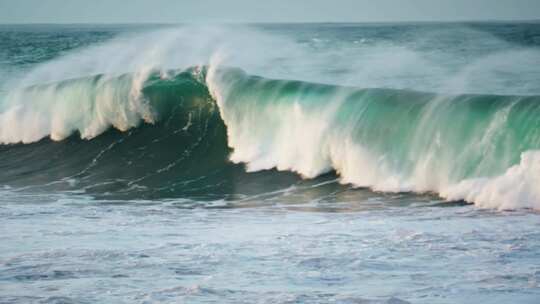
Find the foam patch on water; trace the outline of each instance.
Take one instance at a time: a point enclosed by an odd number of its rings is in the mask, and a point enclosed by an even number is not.
[[[452,200],[457,200],[462,199],[470,202],[474,202],[477,206],[485,208],[507,209],[526,208],[530,208],[540,210],[540,151],[529,151],[522,154],[520,163],[509,168],[504,174],[490,178],[481,178],[462,181],[456,185],[449,186],[448,188],[441,192],[442,197]]]

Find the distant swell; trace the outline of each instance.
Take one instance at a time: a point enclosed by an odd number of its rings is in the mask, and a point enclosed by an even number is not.
[[[249,75],[238,69],[202,67],[180,71],[156,71],[145,75],[127,74],[116,76],[101,75],[30,87],[10,92],[0,110],[0,168],[5,172],[0,183],[20,186],[62,182],[66,190],[75,188],[115,194],[136,193],[143,198],[189,196],[210,193],[233,195],[255,175],[262,181],[272,177],[264,171],[253,175],[243,173],[241,163],[250,172],[272,169],[295,172],[305,178],[312,178],[335,171],[343,182],[380,191],[432,192],[450,200],[466,200],[482,207],[503,209],[522,208],[540,208],[540,96],[461,95],[457,96],[380,88],[366,89],[335,86],[287,80],[273,80]],[[277,177],[285,184],[290,178]],[[90,141],[78,140],[73,134]],[[230,180],[238,181],[232,187]]]

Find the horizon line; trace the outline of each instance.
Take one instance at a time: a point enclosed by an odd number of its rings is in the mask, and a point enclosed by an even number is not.
[[[0,22],[0,25],[183,25],[192,24],[223,25],[258,25],[287,24],[395,24],[428,23],[515,23],[536,22],[540,22],[540,18],[536,19],[469,19],[447,20],[409,20],[387,21],[255,21],[220,21],[198,22],[191,21],[185,22],[16,22],[4,23]]]

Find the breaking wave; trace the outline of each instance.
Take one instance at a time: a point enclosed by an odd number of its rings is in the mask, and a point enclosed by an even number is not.
[[[342,182],[379,191],[402,192],[432,192],[450,200],[464,200],[482,207],[503,209],[540,207],[540,97],[469,94],[439,94],[400,89],[360,88],[281,79],[271,79],[250,75],[239,69],[204,65],[181,70],[152,70],[141,76],[136,73],[116,75],[104,74],[30,86],[10,92],[0,110],[0,166],[3,170],[1,183],[22,185],[67,181],[67,189],[77,184],[104,193],[136,193],[141,197],[197,195],[203,193],[234,194],[225,181],[244,176],[242,163],[248,172],[265,172],[271,176],[268,169],[295,172],[307,180],[334,171]]]

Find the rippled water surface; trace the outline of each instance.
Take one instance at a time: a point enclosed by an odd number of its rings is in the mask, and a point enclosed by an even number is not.
[[[111,202],[26,194],[22,203],[19,194],[6,192],[1,199],[0,294],[0,302],[73,303],[179,303],[329,303],[454,303],[459,302],[536,303],[540,295],[540,239],[538,214],[528,212],[497,212],[477,209],[469,205],[446,206],[430,200],[401,206],[393,199],[376,198],[352,203],[325,203],[276,205],[268,207],[226,208],[219,204],[206,208],[185,208],[174,203],[138,202]],[[372,206],[367,210],[358,210],[364,205]]]

